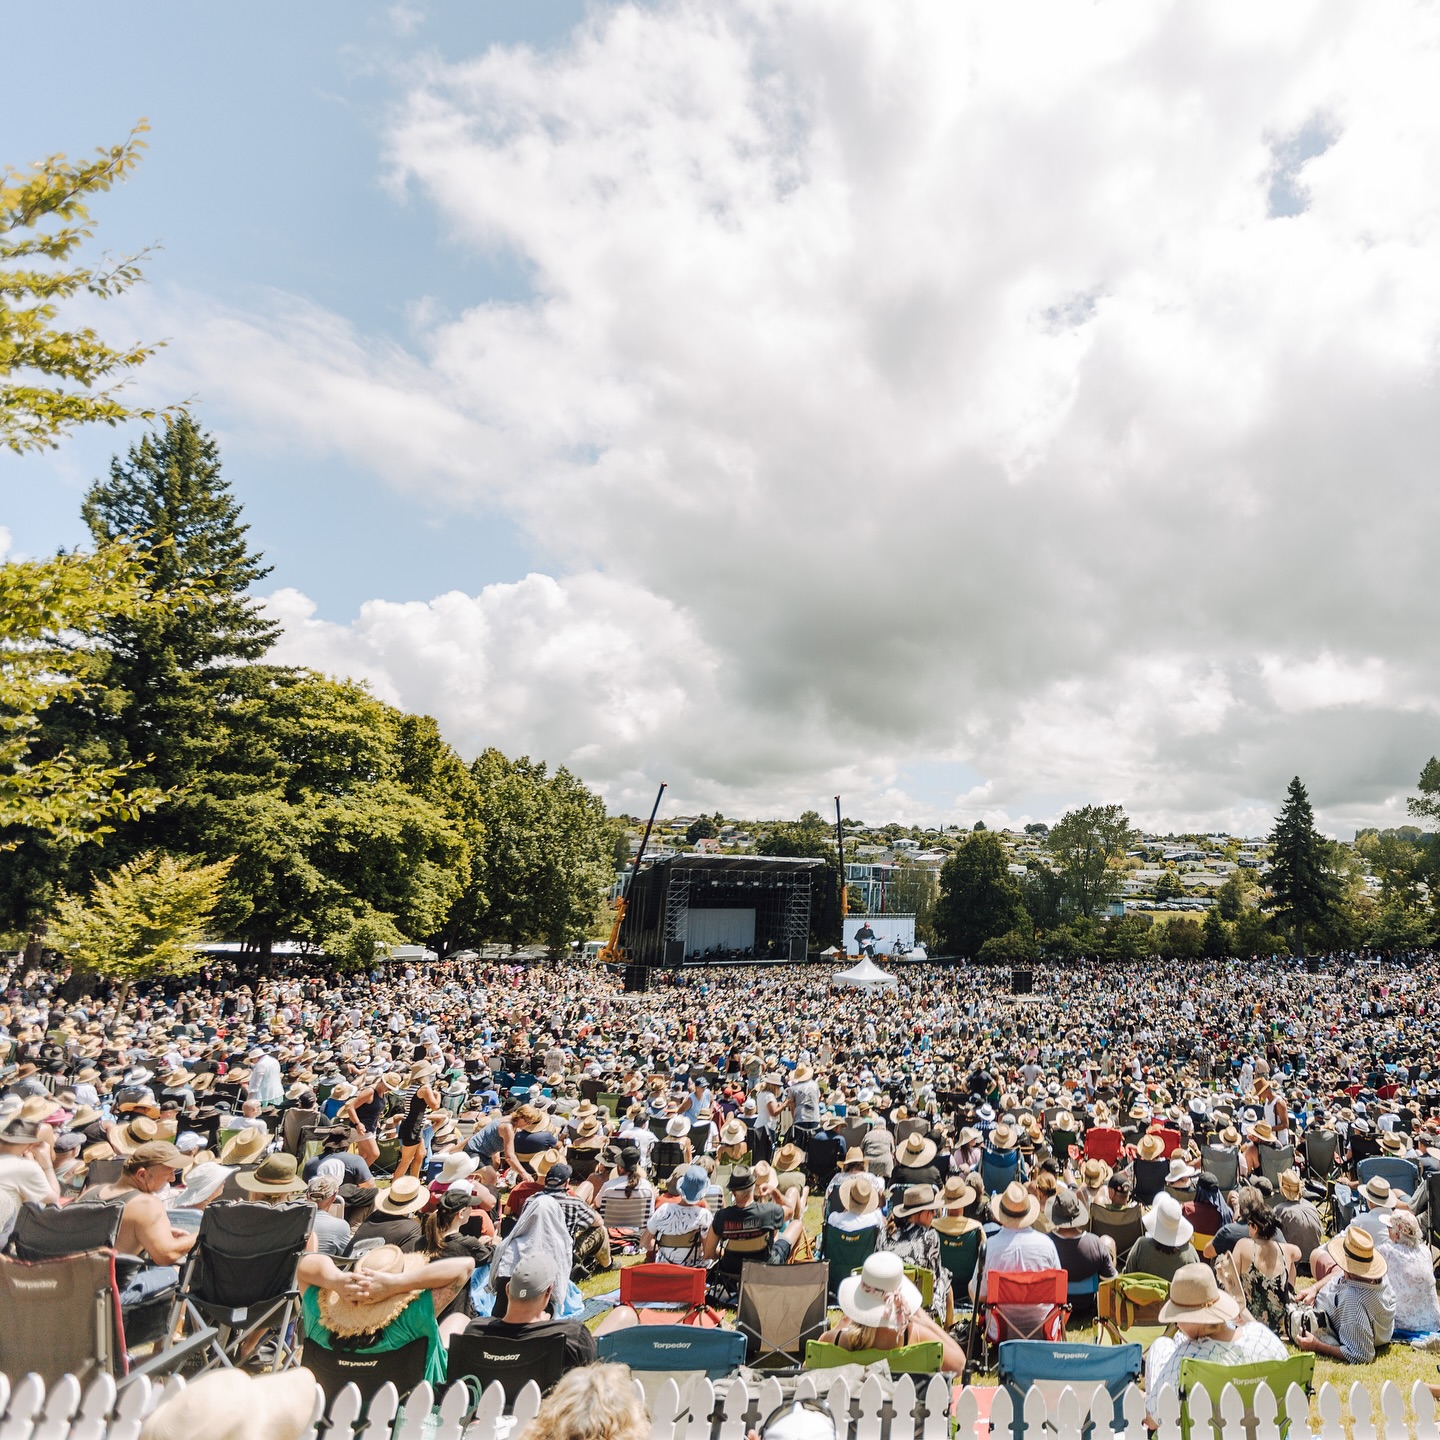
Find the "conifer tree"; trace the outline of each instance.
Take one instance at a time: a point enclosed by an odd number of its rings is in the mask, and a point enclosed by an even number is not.
[[[1330,866],[1327,841],[1315,830],[1313,811],[1305,788],[1298,776],[1289,783],[1286,802],[1269,837],[1272,850],[1268,879],[1271,895],[1265,903],[1293,933],[1296,954],[1304,953],[1306,935],[1322,936],[1338,916],[1341,894],[1341,882]]]

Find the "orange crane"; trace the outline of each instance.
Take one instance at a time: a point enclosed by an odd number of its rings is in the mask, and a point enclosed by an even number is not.
[[[638,875],[642,859],[645,853],[661,800],[667,784],[662,781],[639,848],[636,854],[625,891],[617,898],[613,926],[609,939],[596,958],[599,963],[614,964],[624,963],[624,955],[619,943],[621,929],[626,912],[629,889]]]

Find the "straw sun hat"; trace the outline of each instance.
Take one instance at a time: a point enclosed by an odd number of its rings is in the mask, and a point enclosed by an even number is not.
[[[874,1253],[865,1261],[860,1274],[842,1280],[838,1288],[838,1305],[847,1318],[862,1326],[896,1328],[902,1322],[900,1312],[911,1316],[923,1306],[919,1289],[905,1276],[903,1259],[893,1252]]]
[[[1215,1274],[1206,1264],[1198,1263],[1179,1267],[1172,1280],[1169,1296],[1159,1313],[1159,1319],[1166,1323],[1188,1323],[1202,1325],[1224,1324],[1235,1320],[1241,1311],[1238,1302],[1220,1290]]]
[[[392,1181],[391,1185],[379,1196],[375,1206],[377,1212],[394,1216],[408,1216],[422,1209],[431,1197],[428,1189],[415,1176],[403,1176]]]
[[[335,1335],[344,1337],[368,1334],[385,1329],[416,1297],[419,1291],[407,1291],[375,1301],[356,1301],[339,1291],[329,1290],[321,1293],[318,1302],[322,1324]],[[387,1275],[408,1274],[422,1269],[428,1262],[424,1254],[405,1254],[396,1245],[380,1245],[363,1254],[354,1267],[355,1272]]]
[[[1040,1201],[1018,1182],[1011,1182],[1003,1192],[993,1197],[991,1203],[991,1215],[1003,1228],[1019,1230],[1032,1226],[1039,1215],[1041,1208]]]

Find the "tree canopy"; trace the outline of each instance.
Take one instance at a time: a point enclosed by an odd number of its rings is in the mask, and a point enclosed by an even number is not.
[[[1122,806],[1113,804],[1104,806],[1087,806],[1066,813],[1049,833],[1048,844],[1064,882],[1066,899],[1072,913],[1082,916],[1095,916],[1120,894],[1121,875],[1112,862],[1121,858],[1134,836]]]
[[[1030,932],[1030,919],[1023,905],[1019,884],[1010,874],[1008,856],[998,835],[988,831],[975,831],[966,837],[940,870],[940,895],[935,909],[934,924],[942,953],[968,957],[980,955],[987,941],[1017,931]]]
[[[1305,787],[1298,776],[1289,783],[1286,800],[1269,838],[1272,848],[1269,878],[1270,896],[1264,904],[1293,932],[1296,952],[1303,953],[1306,935],[1321,935],[1329,931],[1336,919],[1341,897],[1341,884],[1330,862],[1328,842],[1315,830],[1313,810]]]

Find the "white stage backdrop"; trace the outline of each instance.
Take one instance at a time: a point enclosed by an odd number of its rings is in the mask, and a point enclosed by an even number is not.
[[[755,938],[755,910],[738,908],[690,908],[688,912],[685,950],[686,958],[713,947],[724,950],[742,950],[753,945]]]
[[[848,915],[844,922],[844,936],[846,953],[853,956],[861,953],[857,934],[866,924],[874,933],[874,954],[878,959],[894,953],[894,942],[899,939],[903,951],[915,945],[915,915]]]

